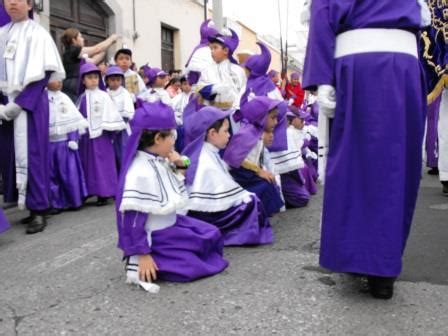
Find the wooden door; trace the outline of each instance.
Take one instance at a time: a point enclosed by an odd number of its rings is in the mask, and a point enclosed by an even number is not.
[[[65,29],[73,27],[80,30],[84,37],[87,45],[93,45],[105,39],[108,35],[108,15],[104,9],[100,5],[98,0],[52,0],[50,3],[50,32],[62,54],[62,46],[60,39]]]

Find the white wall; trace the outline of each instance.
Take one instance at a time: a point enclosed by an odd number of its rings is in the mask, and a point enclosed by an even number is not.
[[[123,40],[134,52],[134,60],[137,65],[142,65],[147,62],[152,66],[160,67],[161,63],[161,25],[162,23],[178,29],[175,38],[175,68],[183,68],[192,50],[198,43],[200,39],[199,28],[203,20],[203,7],[199,5],[196,1],[188,0],[135,0],[136,6],[136,30],[139,36],[134,42],[132,38],[133,33],[133,13],[131,0],[115,0],[121,7],[122,11],[120,14],[121,20],[117,17],[117,25],[122,27]]]

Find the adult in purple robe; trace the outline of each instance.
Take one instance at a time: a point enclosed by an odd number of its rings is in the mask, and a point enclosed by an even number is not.
[[[402,271],[402,257],[411,226],[419,186],[422,158],[421,154],[426,104],[423,77],[419,62],[416,36],[422,24],[422,7],[417,0],[363,0],[313,0],[311,8],[311,22],[304,76],[304,87],[308,90],[318,90],[319,111],[328,117],[334,116],[330,135],[330,145],[326,170],[321,239],[320,265],[332,271],[367,275],[371,293],[374,297],[388,299],[392,297],[394,280]],[[336,107],[332,111],[335,97]]]
[[[62,80],[65,74],[58,51],[49,33],[41,26],[28,18],[32,8],[32,1],[24,2],[5,2],[5,8],[12,21],[0,29],[0,90],[7,99],[8,103],[0,106],[0,117],[6,124],[6,128],[1,127],[2,147],[5,142],[5,147],[0,153],[0,162],[6,162],[3,175],[10,183],[12,174],[10,169],[13,151],[15,163],[15,183],[18,190],[18,207],[29,209],[31,214],[26,221],[28,225],[26,232],[31,234],[43,231],[46,225],[46,221],[44,215],[49,207],[49,109],[48,98],[44,91],[50,77]],[[12,195],[6,194],[8,200]]]

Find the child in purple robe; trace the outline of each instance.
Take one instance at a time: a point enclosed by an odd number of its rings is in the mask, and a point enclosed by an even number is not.
[[[233,168],[230,172],[236,182],[246,189],[256,194],[261,201],[268,216],[271,216],[282,208],[284,204],[281,198],[280,193],[275,181],[275,176],[271,173],[262,168],[264,161],[264,146],[262,138],[264,131],[271,132],[273,131],[278,122],[278,108],[281,102],[277,100],[273,100],[267,97],[255,97],[241,108],[242,115],[245,120],[236,134],[234,134],[227,147],[224,154],[224,160]]]
[[[167,105],[172,106],[172,100],[169,94],[165,89],[168,74],[164,71],[159,68],[149,68],[145,70],[145,76],[147,80],[147,89],[143,93],[138,96],[138,99],[143,101],[150,102],[154,102],[160,100]]]
[[[280,174],[281,178],[282,191],[287,207],[293,208],[297,208],[306,206],[310,199],[310,194],[315,193],[316,189],[313,177],[310,175],[310,171],[302,157],[304,152],[306,152],[304,156],[308,157],[313,154],[307,152],[306,144],[306,135],[303,130],[304,126],[304,120],[305,116],[298,113],[294,113],[290,111],[287,115],[289,125],[287,129],[288,148],[287,150],[275,153],[272,157],[276,167],[276,171]]]
[[[112,100],[108,94],[99,88],[100,85],[105,86],[102,82],[100,70],[93,63],[85,63],[80,70],[80,76],[82,81],[81,90],[81,95],[78,102],[78,108],[89,123],[89,128],[87,133],[81,137],[79,144],[79,150],[86,178],[86,182],[89,196],[98,196],[97,206],[102,206],[107,204],[107,199],[114,196],[116,190],[118,175],[117,177],[116,160],[113,144],[113,140],[117,132],[125,129],[126,125]]]
[[[272,243],[273,239],[272,229],[264,212],[262,204],[256,195],[247,191],[235,182],[228,171],[228,166],[219,155],[219,151],[225,149],[230,137],[229,128],[230,124],[228,118],[231,111],[225,112],[213,107],[205,107],[189,117],[188,123],[192,126],[186,130],[193,141],[185,148],[184,153],[191,159],[191,164],[186,172],[186,182],[189,195],[188,207],[190,216],[203,220],[218,227],[224,236],[224,245],[255,245]]]
[[[228,263],[223,258],[223,240],[218,228],[197,219],[179,214],[187,203],[188,197],[181,174],[176,173],[176,166],[185,169],[185,162],[178,153],[174,151],[174,143],[176,123],[173,110],[162,102],[158,101],[153,103],[145,103],[137,110],[133,125],[133,132],[129,140],[116,198],[117,222],[119,241],[118,246],[122,249],[127,260],[126,267],[127,282],[139,285],[148,290],[152,290],[150,282],[157,279],[179,282],[186,282],[219,273],[227,267]]]
[[[135,111],[133,100],[131,95],[123,85],[124,83],[124,72],[117,66],[111,66],[106,70],[105,79],[108,93],[117,108],[118,111],[126,124],[126,129],[118,133],[114,140],[114,148],[117,161],[117,167],[120,171],[122,159],[124,155],[128,139],[131,133],[131,129],[129,123],[129,121],[133,119]]]
[[[87,197],[87,189],[83,170],[78,150],[78,142],[79,134],[85,134],[88,124],[69,97],[61,91],[62,87],[62,81],[52,81],[47,84],[50,116],[50,127],[49,131],[50,139],[50,199],[53,215],[64,209],[75,209],[81,207],[85,197]]]

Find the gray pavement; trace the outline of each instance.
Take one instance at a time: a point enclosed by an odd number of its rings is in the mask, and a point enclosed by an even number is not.
[[[396,296],[388,302],[374,300],[360,291],[355,281],[347,276],[330,273],[318,268],[319,227],[321,192],[306,209],[290,210],[276,216],[272,219],[277,241],[271,246],[252,248],[226,248],[225,253],[231,267],[217,276],[186,284],[161,283],[160,294],[153,295],[125,284],[120,252],[117,248],[113,207],[97,208],[91,205],[78,212],[68,212],[52,218],[46,232],[32,236],[26,236],[18,220],[27,214],[16,209],[7,209],[7,215],[13,223],[13,228],[0,237],[0,335],[448,335],[448,198],[442,196],[437,179],[424,175],[414,227],[405,257],[404,271],[397,285]]]

